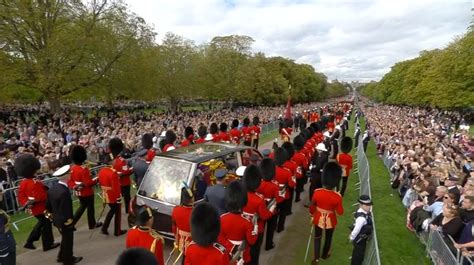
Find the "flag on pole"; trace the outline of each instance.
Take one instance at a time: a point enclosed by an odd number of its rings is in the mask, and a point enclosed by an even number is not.
[[[287,103],[285,112],[284,116],[285,120],[288,119],[292,119],[291,108],[291,85],[289,85],[289,90]]]

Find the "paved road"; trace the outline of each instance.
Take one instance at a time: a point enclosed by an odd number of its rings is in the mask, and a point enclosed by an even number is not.
[[[85,258],[78,264],[89,265],[114,265],[117,257],[125,248],[125,235],[118,237],[113,236],[112,227],[109,227],[109,236],[102,235],[97,229],[90,240],[91,231],[87,229],[87,225],[83,225],[78,228],[74,235],[74,254],[77,256],[82,256]],[[276,248],[270,251],[265,251],[263,247],[261,253],[260,264],[264,265],[287,264],[291,264],[292,256],[295,252],[291,248],[290,242],[279,242],[285,232],[279,234],[275,232],[275,240]],[[17,256],[17,265],[24,265],[56,264],[56,259],[58,250],[52,250],[47,252],[43,252],[40,247],[40,241],[35,244],[39,249],[25,252]],[[287,218],[286,230],[292,230],[292,225],[298,217],[306,216],[307,209],[303,207],[303,203],[307,200],[303,200],[293,206],[293,214]],[[281,255],[281,251],[288,252],[287,258],[287,262],[283,263],[274,259],[274,253],[278,251]],[[172,246],[171,242],[167,242],[164,251],[167,258]],[[273,142],[268,142],[259,149],[271,148]],[[123,214],[122,223],[122,227],[127,227],[126,216]],[[56,240],[60,240],[60,236],[56,232],[55,236]],[[300,238],[299,240],[306,240],[306,238]],[[17,242],[21,245],[25,242]]]

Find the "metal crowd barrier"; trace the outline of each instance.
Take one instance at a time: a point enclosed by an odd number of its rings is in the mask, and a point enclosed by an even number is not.
[[[3,195],[3,201],[6,208],[6,212],[11,215],[18,213],[20,209],[20,205],[18,201],[18,193],[19,185],[11,188],[4,190]],[[32,216],[28,216],[26,217],[12,222],[12,226],[18,231],[20,230],[18,226],[19,224],[34,217]],[[54,176],[46,179],[42,180],[43,184],[48,187],[50,187],[58,180]],[[104,165],[99,166],[91,167],[90,170],[92,176],[95,177],[99,171]],[[6,199],[11,203],[5,203]],[[78,201],[77,197],[73,202]],[[100,193],[97,193],[98,196],[101,197]]]
[[[370,172],[368,160],[364,151],[362,142],[362,138],[360,135],[359,140],[359,144],[357,148],[356,156],[357,170],[359,177],[360,182],[358,183],[359,187],[359,194],[362,195],[364,194],[372,197],[370,187]],[[364,265],[369,264],[380,265],[380,254],[378,245],[375,220],[374,215],[372,215],[373,225],[373,231],[372,235],[368,241],[366,247],[366,251],[363,263]],[[372,214],[374,210],[372,206]]]
[[[260,138],[261,137],[264,135],[271,133],[275,130],[277,130],[279,126],[279,121],[277,120],[275,120],[268,123],[262,125],[261,134]]]
[[[463,256],[461,252],[453,247],[454,241],[450,236],[446,237],[439,231],[430,230],[429,232],[422,232],[417,234],[421,242],[426,245],[426,251],[428,256],[430,257],[434,264],[456,265],[460,264],[463,265],[474,265],[473,257]],[[395,162],[391,158],[388,154],[388,151],[382,157],[384,164],[389,172],[390,176],[392,175],[391,168]],[[415,193],[413,197],[417,198],[419,196]]]

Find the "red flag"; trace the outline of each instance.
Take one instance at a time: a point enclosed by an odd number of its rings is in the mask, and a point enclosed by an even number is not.
[[[287,119],[292,119],[291,108],[291,95],[288,95],[288,99],[285,112],[284,118]]]

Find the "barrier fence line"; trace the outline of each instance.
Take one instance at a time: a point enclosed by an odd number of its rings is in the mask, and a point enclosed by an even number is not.
[[[473,257],[464,256],[459,250],[454,248],[454,241],[448,234],[448,237],[444,236],[441,231],[435,230],[431,230],[429,231],[423,231],[417,234],[420,240],[426,247],[426,254],[430,257],[434,264],[444,264],[451,265],[449,264],[458,265],[458,264],[465,265],[474,265]],[[391,169],[395,164],[395,162],[392,158],[388,152],[385,152],[382,158],[383,162],[392,178],[392,174]],[[404,202],[411,204],[418,196],[417,192],[413,192],[412,196]],[[401,182],[398,192],[401,194],[400,190],[403,185]]]
[[[359,190],[359,195],[367,195],[372,198],[370,187],[370,170],[368,160],[364,151],[362,141],[362,136],[359,136],[359,138],[356,155],[357,171],[359,176],[359,180],[360,185]],[[366,251],[363,264],[365,265],[368,264],[380,265],[381,263],[377,237],[375,220],[373,212],[374,212],[374,208],[372,206],[372,211],[373,231],[372,235],[367,243]]]

